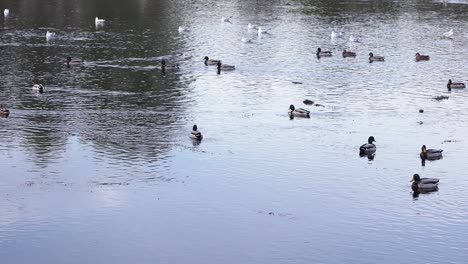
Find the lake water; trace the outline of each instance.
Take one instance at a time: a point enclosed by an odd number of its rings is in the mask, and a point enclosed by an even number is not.
[[[447,80],[467,81],[468,7],[465,1],[352,1],[206,1],[85,0],[77,1],[0,0],[0,11],[9,7],[10,15],[0,19],[0,101],[12,111],[8,118],[0,118],[0,263],[396,263],[464,263],[468,258],[468,183],[466,158],[468,123],[468,90],[446,90]],[[410,181],[413,174],[440,178],[439,191],[414,197]],[[444,149],[444,158],[421,165],[419,154],[422,145]],[[217,74],[216,67],[202,64],[204,55],[237,66],[235,71]],[[372,134],[376,139],[377,151],[373,160],[358,155],[358,149]],[[289,119],[287,113],[290,104],[311,110],[311,119]],[[179,72],[160,73],[160,59],[182,65]],[[199,145],[187,137],[194,123],[205,136]],[[258,36],[255,30],[248,31],[247,23],[257,24],[271,33]],[[316,48],[333,51],[334,57],[316,59]],[[368,52],[385,56],[385,62],[368,63]],[[86,61],[83,65],[64,66],[65,56]],[[46,87],[41,95],[30,89],[36,78]],[[415,63],[415,52],[431,55],[430,61]],[[357,52],[356,58],[341,58],[343,48]],[[306,106],[301,102],[307,98],[323,106]],[[342,38],[330,39],[331,31],[346,33]],[[452,40],[440,37],[452,28],[454,33]],[[56,38],[46,41],[46,31],[56,32]],[[188,26],[192,31],[179,34],[178,26]],[[94,17],[107,20],[96,28]],[[360,42],[349,42],[349,36],[360,37]],[[252,38],[252,43],[241,43],[242,37]],[[231,17],[231,23],[221,21],[221,16]],[[449,96],[447,100],[432,100],[437,96]]]

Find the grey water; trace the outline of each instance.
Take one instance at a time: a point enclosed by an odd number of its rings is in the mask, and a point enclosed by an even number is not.
[[[0,263],[464,263],[468,258],[468,180],[467,173],[468,90],[446,90],[447,80],[467,82],[468,8],[466,1],[356,1],[242,0],[238,1],[100,0],[65,1],[55,0],[0,0],[0,11],[9,8],[9,15],[0,18],[0,102],[10,108],[10,117],[0,119]],[[426,194],[413,194],[410,181],[414,173],[440,179],[439,191]],[[419,154],[422,145],[445,150],[442,159],[421,164]],[[217,74],[216,67],[203,65],[204,55],[237,67],[234,71]],[[374,159],[358,156],[358,148],[374,135],[377,149]],[[288,118],[289,104],[311,110],[311,118]],[[180,65],[180,71],[160,73],[160,59]],[[204,135],[202,142],[191,142],[188,135],[194,123]],[[334,52],[331,58],[316,59],[317,47]],[[35,79],[44,84],[44,94],[31,91]],[[367,53],[384,56],[386,61],[369,63]],[[270,33],[258,35],[255,29],[248,30],[247,23],[258,25]],[[66,55],[85,63],[66,68]],[[429,61],[415,62],[415,52],[431,55]],[[357,53],[356,58],[341,58],[343,48]],[[303,99],[309,99],[322,106],[302,104]],[[344,32],[344,36],[331,39],[331,32]],[[46,40],[46,31],[55,32],[55,38]],[[179,25],[191,28],[189,32],[178,32]],[[106,20],[103,24],[95,25],[95,16]],[[452,28],[453,38],[441,37]],[[252,38],[252,43],[242,43],[241,38]],[[349,36],[359,38],[360,42],[350,42]],[[444,100],[433,100],[438,96],[449,96]],[[222,17],[231,17],[229,22],[221,22]]]

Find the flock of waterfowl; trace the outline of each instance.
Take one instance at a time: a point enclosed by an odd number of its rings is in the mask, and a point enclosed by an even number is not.
[[[412,188],[414,192],[420,193],[436,191],[438,187],[439,178],[421,178],[418,174],[414,174],[412,180]],[[359,155],[366,156],[372,160],[376,151],[375,138],[371,135],[367,142],[359,147]],[[424,144],[421,149],[420,157],[424,166],[425,160],[436,160],[442,158],[442,149],[427,149]],[[223,64],[221,60],[211,59],[206,55],[203,60],[205,65],[213,65],[217,67],[218,74],[222,71],[231,71],[237,69],[232,65]],[[291,104],[289,108],[288,114],[292,120],[295,117],[310,118],[310,111],[303,108],[297,108]],[[180,69],[179,64],[168,64],[166,60],[162,58],[160,71],[164,74],[169,71],[176,71]],[[198,141],[203,140],[203,135],[198,129],[197,125],[193,125],[192,130],[189,134],[189,138]],[[319,47],[316,52],[317,59],[334,56],[332,51],[323,50]],[[450,79],[447,84],[448,90],[465,88],[465,84],[460,82],[454,82]],[[385,61],[385,56],[375,55],[371,51],[368,55],[369,62],[381,62]],[[248,30],[256,29],[259,35],[264,34],[270,34],[267,30],[252,24],[247,24]],[[73,60],[69,55],[65,62],[67,66],[84,64],[84,60]],[[44,92],[44,86],[36,80],[31,89],[40,93]],[[0,104],[0,116],[4,117],[8,117],[11,111],[2,104]],[[416,52],[415,57],[415,61],[428,61],[431,57]],[[347,50],[343,50],[342,55],[345,58],[353,58],[357,56],[356,52]],[[332,31],[331,35],[331,39],[343,37],[345,33]],[[57,35],[53,32],[46,31],[46,37],[47,41],[54,39]],[[191,31],[189,27],[180,26],[177,30],[181,33],[186,33]],[[106,21],[97,17],[95,19],[96,27],[102,26]],[[445,38],[451,38],[453,35],[453,30],[441,34]],[[350,42],[361,42],[359,37],[349,36]],[[222,17],[220,21],[231,23],[231,17]],[[247,43],[252,42],[252,39],[243,37],[241,41]],[[307,105],[314,104],[313,101],[307,99],[302,102]],[[8,17],[10,12],[9,9],[4,9],[4,16]]]

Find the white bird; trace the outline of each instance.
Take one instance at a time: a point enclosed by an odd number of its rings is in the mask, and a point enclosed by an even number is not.
[[[248,30],[249,29],[257,29],[257,26],[250,23],[247,25]]]
[[[344,36],[344,33],[342,32],[336,32],[332,31],[331,33],[331,37],[332,39],[336,38],[340,38]]]
[[[241,37],[241,41],[244,43],[252,43],[252,39],[251,38],[247,38],[243,37],[242,39]]]
[[[361,38],[359,37],[355,37],[352,35],[350,35],[349,40],[350,42],[354,42],[359,43],[361,42]]]
[[[223,16],[221,19],[221,22],[231,22],[230,19],[231,17],[232,19],[232,16],[228,17],[227,18]]]
[[[9,9],[4,9],[4,16],[7,17],[9,16]]]
[[[453,29],[450,29],[449,31],[442,34],[444,38],[452,38],[452,37],[454,33],[453,34]]]
[[[105,23],[105,20],[104,19],[100,19],[97,17],[95,17],[95,23],[96,25]]]
[[[263,29],[260,27],[258,27],[258,33],[259,35],[264,34],[269,34],[269,32],[267,30]]]
[[[180,34],[181,33],[186,32],[190,32],[190,28],[182,26],[179,26],[178,30]]]
[[[46,34],[46,40],[49,41],[55,38],[56,36],[57,35],[53,32],[47,31]]]

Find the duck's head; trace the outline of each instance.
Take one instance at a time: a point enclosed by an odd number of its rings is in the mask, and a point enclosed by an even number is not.
[[[452,80],[450,78],[448,81],[449,86],[451,83],[452,85]]]
[[[317,48],[317,53],[320,53],[321,52],[321,48]]]
[[[161,65],[164,66],[166,65],[166,63],[165,59],[162,59],[161,61]]]
[[[414,174],[413,176],[413,180],[412,178],[411,182],[416,182],[416,183],[421,181],[421,179],[419,175],[418,174]]]
[[[196,130],[198,129],[196,124],[194,125],[193,126],[192,130],[194,131],[198,131]]]
[[[373,57],[373,53],[371,51],[369,54],[369,57]]]
[[[373,142],[376,142],[374,137],[372,136],[371,135],[368,139],[368,142],[369,144],[373,144]]]
[[[222,64],[220,60],[219,62],[218,60],[217,67],[220,68]]]
[[[295,110],[295,106],[291,104],[289,108],[292,112],[293,111]]]
[[[421,149],[424,154],[426,151],[426,147],[424,144]]]
[[[418,53],[416,53],[415,56],[418,57],[421,55]]]
[[[204,61],[208,61],[209,59],[208,55],[207,57],[206,55],[204,58]]]

